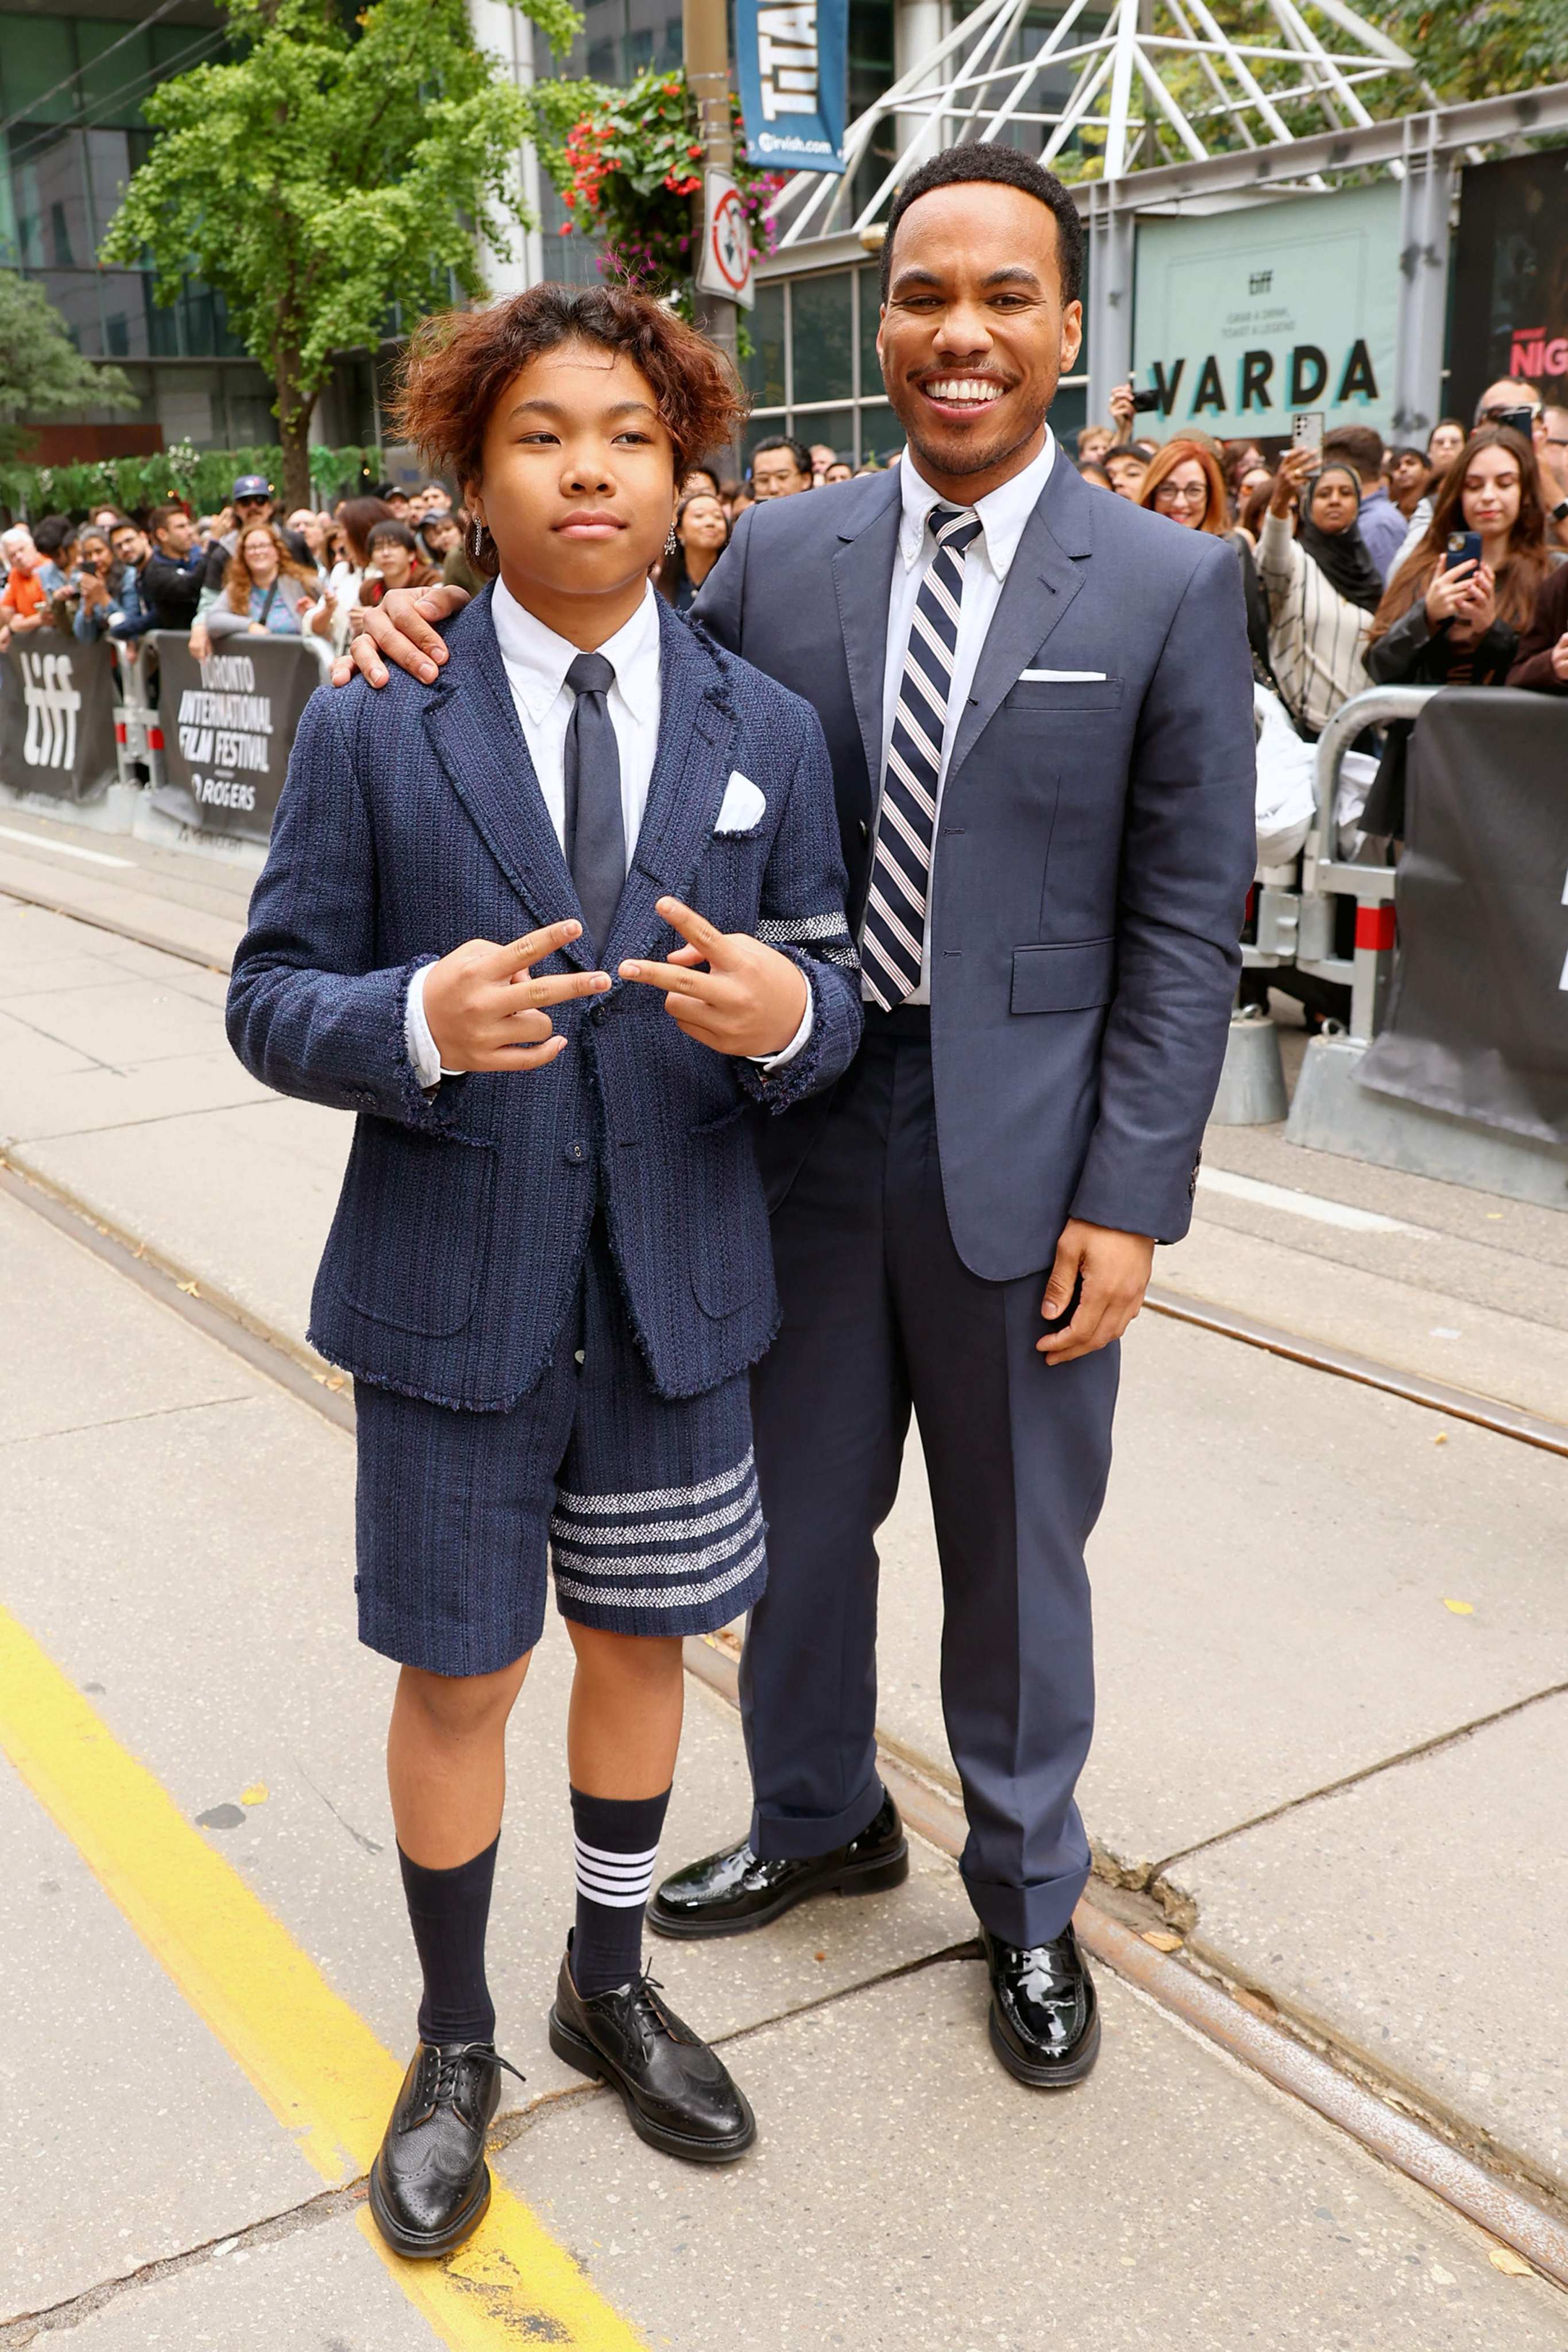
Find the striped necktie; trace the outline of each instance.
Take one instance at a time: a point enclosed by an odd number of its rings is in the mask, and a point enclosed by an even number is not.
[[[892,1012],[920,985],[942,743],[957,643],[965,551],[983,528],[974,511],[937,504],[930,517],[936,545],[916,602],[884,773],[861,947],[862,973],[867,990],[879,1006]]]

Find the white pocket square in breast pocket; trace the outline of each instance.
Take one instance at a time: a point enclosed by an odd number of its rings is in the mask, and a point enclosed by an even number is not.
[[[1018,682],[1072,683],[1105,682],[1106,674],[1099,671],[1046,668],[1030,668],[1020,673]]]
[[[766,803],[763,793],[748,778],[736,770],[730,775],[714,830],[716,835],[735,835],[753,832],[765,813]]]

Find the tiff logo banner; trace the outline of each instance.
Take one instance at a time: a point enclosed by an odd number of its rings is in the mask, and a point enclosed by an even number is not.
[[[23,758],[28,766],[70,771],[75,765],[79,718],[83,698],[75,685],[71,655],[19,651],[26,719]]]
[[[842,173],[847,65],[847,0],[736,0],[737,67],[749,162],[771,170],[800,169]]]

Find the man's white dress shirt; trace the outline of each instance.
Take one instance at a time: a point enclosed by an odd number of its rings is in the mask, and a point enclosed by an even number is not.
[[[491,615],[511,695],[538,785],[558,839],[565,847],[564,743],[577,696],[566,683],[566,672],[583,649],[553,632],[516,602],[498,577],[492,593]],[[623,827],[628,867],[645,813],[658,744],[660,712],[660,624],[656,593],[650,584],[632,618],[595,650],[613,666],[616,677],[605,698],[619,754]],[[405,1043],[421,1087],[429,1090],[445,1074],[424,1013],[425,965],[411,981],[405,1003]],[[808,988],[805,1012],[795,1039],[777,1055],[756,1057],[763,1068],[780,1067],[801,1050],[812,1034],[813,1001]],[[519,791],[529,788],[520,774]]]
[[[1043,491],[1054,461],[1056,445],[1048,425],[1040,455],[1017,475],[972,504],[983,528],[965,551],[963,586],[951,690],[942,741],[936,824],[940,827],[941,800],[955,736],[1005,579],[1027,520]],[[899,464],[902,507],[898,549],[890,586],[883,707],[882,753],[884,772],[919,592],[935,547],[926,530],[931,508],[947,501],[920,476],[912,451],[906,450]],[[922,943],[921,982],[907,1002],[930,1004],[930,891],[928,882],[928,917]],[[931,872],[934,880],[937,831],[933,828]]]

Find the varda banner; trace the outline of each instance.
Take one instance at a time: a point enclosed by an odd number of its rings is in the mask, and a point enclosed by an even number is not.
[[[309,647],[298,642],[258,635],[227,639],[205,663],[195,660],[181,633],[154,631],[161,681],[159,698],[166,781],[156,796],[159,807],[190,825],[266,842],[284,783],[291,744],[306,703],[323,677],[321,664]]]
[[[1285,436],[1294,410],[1322,412],[1328,427],[1359,422],[1390,433],[1398,283],[1399,189],[1391,184],[1347,190],[1323,198],[1294,199],[1205,216],[1140,221],[1137,231],[1134,327],[1135,380],[1159,394],[1157,436],[1168,440],[1192,425],[1215,437]]]
[[[100,796],[117,777],[112,654],[107,645],[88,645],[47,627],[25,635],[15,635],[0,658],[0,782],[11,789],[81,803]]]
[[[745,129],[747,162],[769,171],[800,170],[842,173],[847,76],[847,0],[734,0],[737,76]]]

